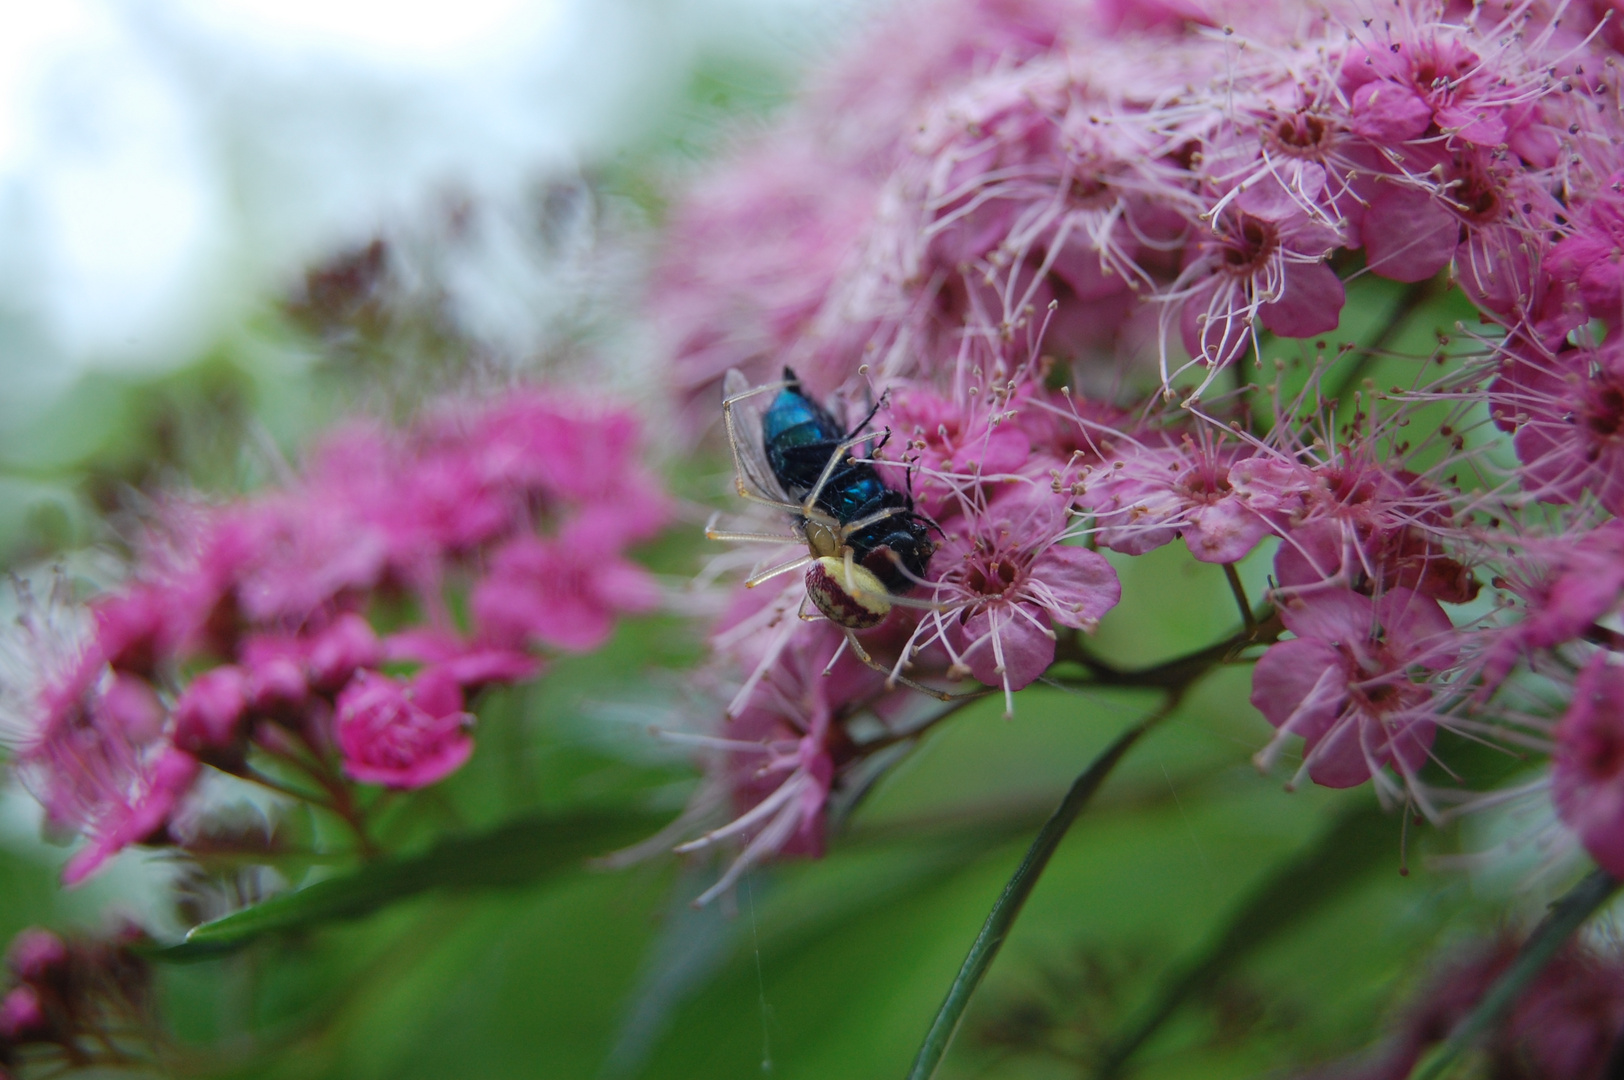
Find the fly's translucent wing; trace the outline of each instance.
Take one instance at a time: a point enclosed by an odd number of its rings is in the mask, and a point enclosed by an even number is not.
[[[725,378],[723,412],[734,461],[739,493],[747,498],[779,506],[792,512],[800,510],[798,504],[788,498],[775,478],[765,456],[762,415],[769,406],[775,394],[787,384],[779,382],[752,388],[740,370],[730,369]]]

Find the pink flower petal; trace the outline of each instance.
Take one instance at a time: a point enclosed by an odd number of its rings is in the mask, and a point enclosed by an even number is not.
[[[1284,291],[1279,299],[1260,308],[1259,316],[1265,328],[1280,336],[1296,338],[1307,337],[1335,330],[1340,321],[1340,314],[1345,301],[1345,290],[1339,277],[1325,262],[1310,264],[1288,263],[1284,275]]]
[[[1378,183],[1362,223],[1362,240],[1371,272],[1395,281],[1414,282],[1429,279],[1451,261],[1458,242],[1460,223],[1429,194],[1394,181]]]
[[[1054,660],[1056,641],[1030,619],[1006,607],[999,606],[972,614],[961,627],[958,635],[966,664],[975,678],[990,686],[1008,685],[1009,690],[1018,690],[1037,680]],[[1048,620],[1043,613],[1033,612],[1038,621],[1045,627]]]
[[[1115,570],[1105,558],[1096,552],[1077,546],[1057,544],[1048,548],[1034,561],[1031,571],[1033,578],[1043,583],[1060,603],[1049,609],[1056,623],[1078,629],[1090,629],[1121,600],[1121,585]],[[1053,645],[1050,641],[1049,654],[1052,660]]]
[[[1395,83],[1378,81],[1362,85],[1353,93],[1348,127],[1351,131],[1368,139],[1380,146],[1389,147],[1420,137],[1432,122],[1432,107],[1411,89]]]

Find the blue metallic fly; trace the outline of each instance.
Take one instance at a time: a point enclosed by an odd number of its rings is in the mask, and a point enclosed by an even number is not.
[[[928,533],[935,526],[915,510],[911,495],[888,487],[871,463],[853,458],[853,450],[876,437],[863,433],[878,406],[850,432],[805,392],[796,374],[786,367],[781,383],[749,389],[740,373],[729,372],[723,409],[735,460],[737,489],[743,497],[787,510],[794,518],[797,539],[805,540],[809,554],[755,576],[749,585],[808,564],[807,593],[823,615],[851,631],[875,626],[885,618],[896,598],[906,595],[925,577],[935,546]],[[776,390],[776,394],[760,413],[740,406],[746,399]],[[710,531],[712,538],[751,540],[770,538]]]

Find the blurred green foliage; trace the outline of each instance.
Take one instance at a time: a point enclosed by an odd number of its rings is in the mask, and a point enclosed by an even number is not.
[[[731,911],[687,907],[717,868],[681,868],[666,856],[618,873],[575,867],[545,881],[468,893],[436,890],[358,921],[314,925],[205,963],[163,969],[168,1008],[187,1038],[242,1055],[231,1075],[278,1077],[748,1076],[861,1077],[901,1076],[966,946],[1032,833],[1074,772],[1144,706],[1143,694],[1086,695],[1044,688],[1022,694],[1013,721],[991,700],[965,712],[889,775],[849,822],[828,859],[752,873]],[[1387,1003],[1442,939],[1492,921],[1498,905],[1473,898],[1463,879],[1427,873],[1399,876],[1399,819],[1369,813],[1371,792],[1286,791],[1258,777],[1247,761],[1262,732],[1243,704],[1245,672],[1219,671],[1122,767],[1061,848],[977,1002],[949,1062],[950,1076],[1076,1076],[1157,992],[1170,972],[1203,955],[1278,870],[1313,850],[1338,816],[1362,806],[1364,822],[1319,856],[1353,868],[1301,902],[1314,908],[1224,962],[1135,1058],[1142,1077],[1244,1077],[1351,1049],[1367,1040]],[[472,827],[504,819],[526,802],[559,813],[627,804],[670,811],[685,771],[612,749],[610,737],[587,732],[594,710],[635,674],[656,678],[682,631],[661,620],[629,626],[609,649],[485,714],[476,761],[447,785],[445,813]],[[1169,553],[1133,565],[1152,579],[1182,572],[1188,562]],[[1454,848],[1455,838],[1434,832],[1411,844],[1410,860]],[[1155,613],[1113,620],[1112,636],[1144,632]],[[1196,627],[1170,634],[1174,648],[1205,641]],[[524,784],[504,789],[500,776],[531,771]]]

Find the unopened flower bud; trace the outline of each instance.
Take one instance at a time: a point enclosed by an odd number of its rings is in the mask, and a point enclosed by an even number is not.
[[[347,774],[357,780],[401,789],[422,787],[444,778],[467,761],[474,747],[467,731],[473,717],[463,711],[462,693],[453,679],[431,667],[407,684],[373,671],[361,671],[337,699],[336,736]]]

